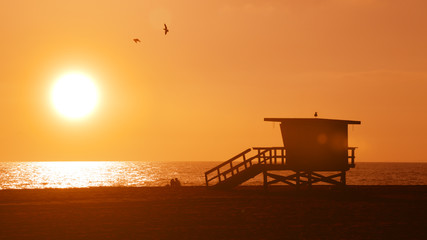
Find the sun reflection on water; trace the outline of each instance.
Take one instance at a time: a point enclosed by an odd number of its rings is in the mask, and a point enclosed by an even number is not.
[[[212,163],[205,163],[191,164],[184,162],[168,162],[114,161],[56,161],[54,162],[0,162],[0,189],[29,189],[52,188],[80,188],[110,186],[132,187],[151,186],[164,186],[169,183],[170,179],[178,177],[184,185],[203,185],[204,181],[204,177],[203,172],[210,167]]]
[[[39,177],[41,181],[36,181],[45,187],[52,188],[87,187],[97,185],[110,178],[115,173],[110,171],[111,165],[109,162],[37,162],[36,167],[40,173],[34,177]]]
[[[15,185],[11,187],[4,183],[0,189],[23,188],[76,188],[102,186],[131,186],[146,185],[157,180],[155,169],[148,165],[144,167],[144,163],[121,162],[77,161],[69,162],[59,162],[47,162],[15,163],[15,166],[9,169],[9,178],[13,176]]]

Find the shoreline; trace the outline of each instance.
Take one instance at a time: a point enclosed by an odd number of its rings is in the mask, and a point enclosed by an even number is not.
[[[426,239],[427,185],[399,185],[371,186],[349,186],[343,190],[332,189],[328,186],[313,186],[313,189],[297,191],[289,186],[270,186],[268,192],[264,191],[262,186],[242,186],[230,191],[210,190],[203,186],[184,186],[179,188],[161,187],[103,187],[60,189],[12,189],[0,190],[0,239],[398,239]]]

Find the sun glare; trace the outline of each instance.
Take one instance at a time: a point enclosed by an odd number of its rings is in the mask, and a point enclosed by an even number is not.
[[[99,97],[97,88],[94,83],[92,79],[85,75],[80,73],[69,73],[59,78],[54,85],[51,94],[51,99],[54,106],[57,111],[62,115],[68,118],[74,119],[78,119],[83,117],[91,113],[94,109],[98,103]]]

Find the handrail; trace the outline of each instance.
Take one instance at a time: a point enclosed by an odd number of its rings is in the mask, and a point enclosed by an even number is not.
[[[253,149],[249,148],[226,161],[211,169],[205,172],[205,177],[206,185],[209,186],[209,182],[217,178],[218,178],[218,182],[221,182],[221,177],[227,180],[227,174],[231,173],[231,175],[234,175],[236,170],[238,174],[241,167],[244,166],[244,170],[253,165],[252,161],[258,158],[258,162],[255,164],[267,164],[267,160],[275,158],[275,159],[279,158],[282,159],[282,164],[285,164],[284,158],[285,158],[284,152],[286,148],[282,147],[254,147]],[[250,152],[252,149],[258,151],[258,153],[251,157],[246,159],[246,154]],[[233,162],[243,157],[242,161],[233,166]],[[219,170],[229,164],[229,168],[224,171]],[[216,171],[217,173],[212,177],[210,179],[208,175]],[[282,149],[282,154],[278,155],[276,151],[278,149]],[[271,160],[269,164],[274,164]],[[274,150],[274,154],[272,154],[272,150]],[[277,161],[274,162],[277,164]]]
[[[209,179],[208,178],[208,182],[216,178],[221,175],[225,176],[229,173],[232,172],[233,174],[234,170],[236,170],[240,168],[240,167],[245,165],[245,168],[247,168],[247,167],[246,163],[247,165],[249,162],[249,166],[253,166],[252,161],[253,160],[260,157],[257,153],[257,155],[251,157],[244,161],[239,163],[240,164],[235,165],[229,169],[219,173],[219,174]],[[265,163],[265,160],[261,161],[258,163]],[[265,151],[260,154],[263,154],[267,151]],[[207,176],[206,172],[205,175]]]
[[[286,148],[283,147],[255,147],[251,148],[254,150],[267,149],[278,149],[276,150],[281,149],[279,150],[284,149]]]
[[[251,148],[249,148],[240,153],[228,160],[215,167],[211,169],[204,173],[207,174],[208,174],[214,171],[219,168],[221,168],[221,167],[226,165],[242,156],[251,151]]]
[[[246,163],[250,163],[253,160],[259,157],[258,153],[257,155],[254,156],[248,159],[247,160],[240,163],[225,171],[220,174],[223,175],[227,175],[225,174],[229,173],[238,168],[241,166],[242,166]],[[269,150],[267,150],[262,153],[263,154]],[[265,160],[264,161],[265,163]]]

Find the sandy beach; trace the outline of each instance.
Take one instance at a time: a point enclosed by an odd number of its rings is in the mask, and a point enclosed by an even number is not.
[[[0,239],[164,239],[427,239],[427,186],[350,186],[345,190],[334,190],[327,187],[318,186],[309,191],[296,191],[289,187],[271,187],[267,193],[260,187],[241,187],[231,191],[217,191],[209,190],[204,187],[183,187],[175,189],[164,187],[146,187],[140,188],[108,187],[73,189],[5,190],[0,191]]]

